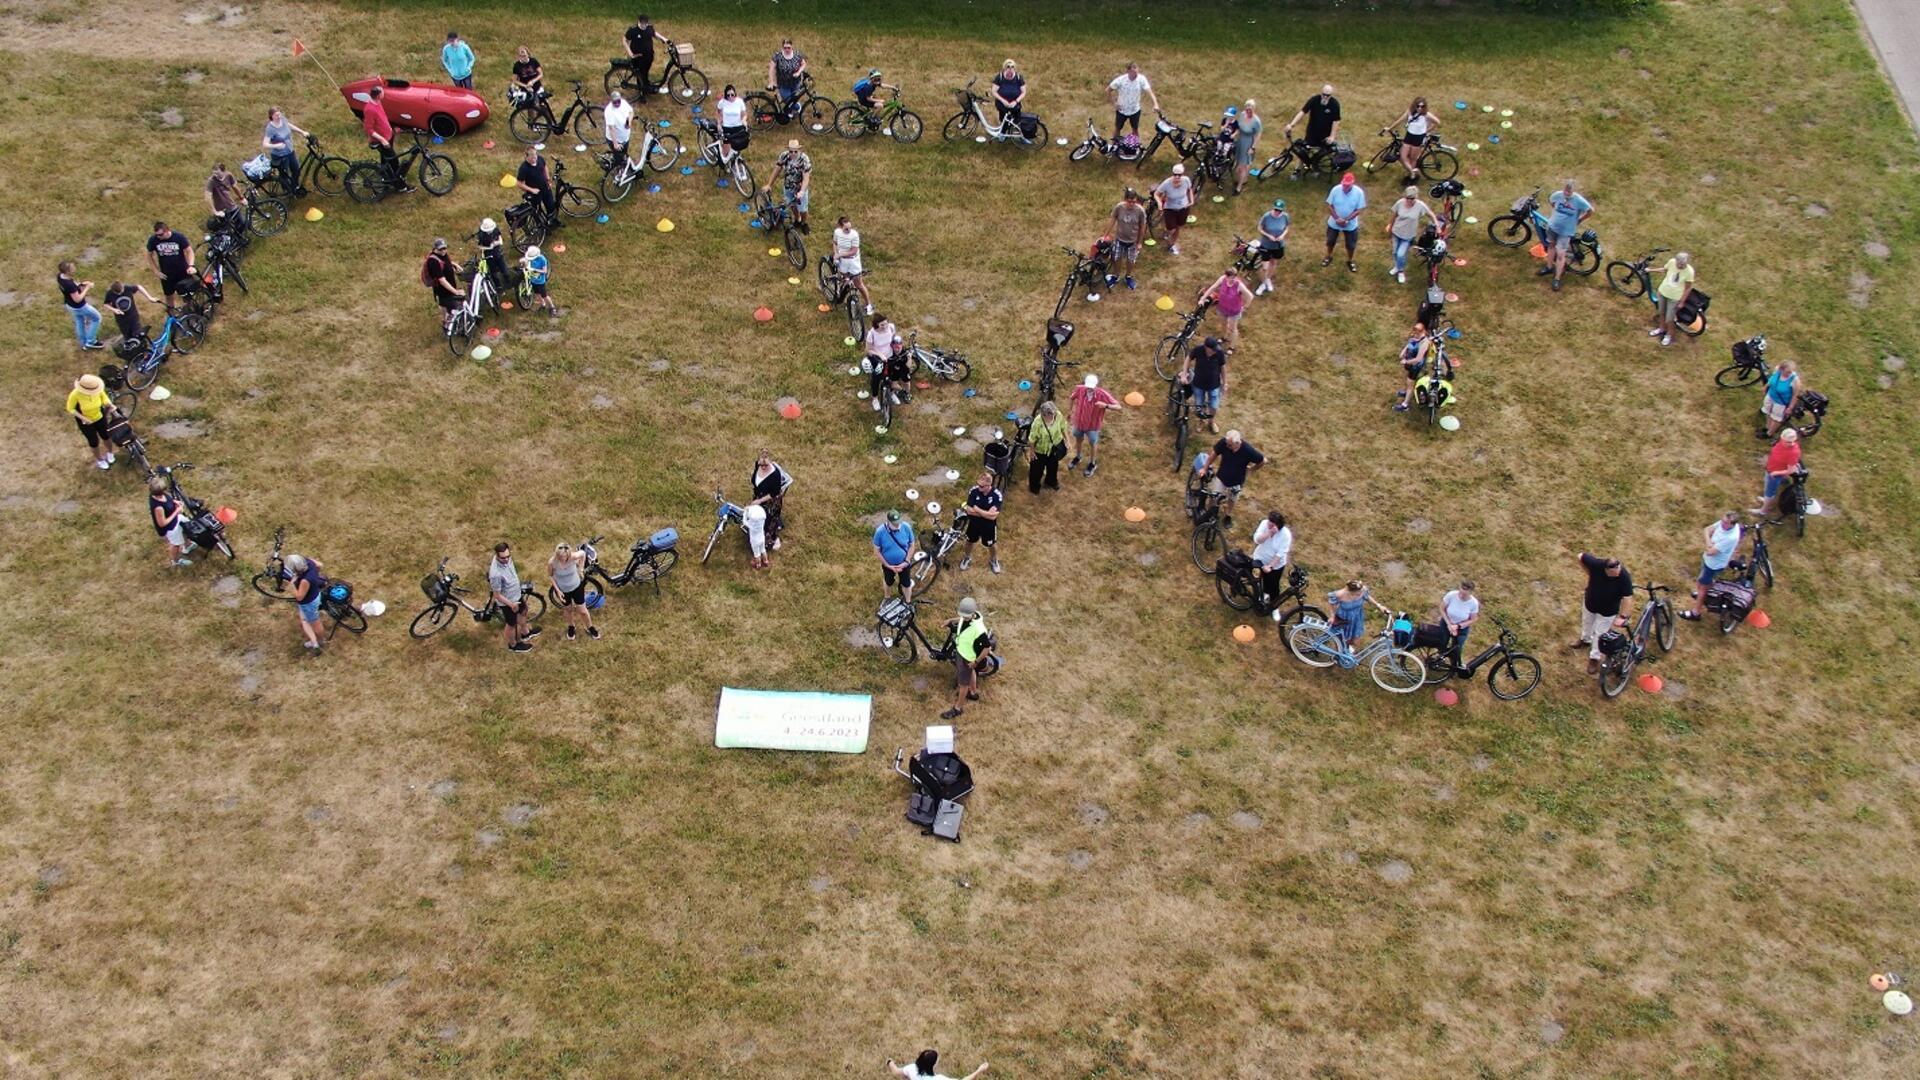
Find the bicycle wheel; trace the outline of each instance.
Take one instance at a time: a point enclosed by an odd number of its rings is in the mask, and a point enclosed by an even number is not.
[[[848,337],[858,344],[865,334],[866,330],[862,306],[859,295],[856,291],[848,289],[843,304],[847,319]]]
[[[727,522],[723,517],[716,525],[710,536],[701,556],[702,564],[706,563],[710,558],[718,539],[725,530]]]
[[[938,352],[937,354],[945,364],[937,373],[942,380],[952,383],[964,382],[970,377],[971,369],[970,361],[958,353]]]
[[[942,136],[945,141],[955,141],[965,138],[969,138],[974,134],[973,129],[975,120],[972,110],[957,113],[947,121],[943,127]]]
[[[837,105],[832,100],[822,97],[815,96],[810,98],[801,111],[801,118],[808,131],[814,134],[825,134],[833,129]]]
[[[428,153],[422,157],[419,169],[420,185],[431,194],[437,197],[450,193],[457,182],[457,167],[452,159],[444,155]]]
[[[1034,136],[1022,140],[1022,144],[1029,148],[1044,146],[1049,143],[1049,134],[1046,125],[1036,119]]]
[[[545,613],[547,606],[547,601],[540,591],[528,590],[523,593],[522,598],[526,606],[525,619],[529,623],[538,621]]]
[[[1646,293],[1647,283],[1633,265],[1619,260],[1615,260],[1607,264],[1605,273],[1608,282],[1616,291],[1629,298],[1638,298]]]
[[[1422,660],[1410,651],[1392,649],[1375,657],[1370,666],[1370,674],[1377,685],[1390,692],[1403,694],[1413,692],[1425,684],[1426,669]]]
[[[1542,675],[1542,665],[1531,655],[1515,652],[1510,653],[1492,667],[1487,678],[1489,689],[1497,699],[1510,701],[1524,698],[1540,685]]]
[[[1797,537],[1804,537],[1807,516],[1803,508],[1795,513],[1795,529]],[[1803,496],[1800,505],[1804,506],[1804,496]]]
[[[1387,143],[1370,159],[1364,164],[1364,171],[1371,173],[1398,161],[1401,144],[1396,139]]]
[[[781,106],[771,95],[761,91],[746,95],[744,100],[747,106],[751,125],[756,128],[765,128],[770,127],[782,121],[783,113]]]
[[[143,391],[153,384],[161,367],[164,363],[164,359],[150,363],[143,359],[128,365],[124,378],[128,387],[135,392]]]
[[[665,83],[674,98],[683,104],[696,104],[704,100],[710,92],[710,83],[705,73],[696,67],[677,67],[667,76]]]
[[[453,622],[456,605],[449,602],[435,605],[419,613],[409,626],[409,634],[416,639],[426,639]]]
[[[1337,662],[1336,654],[1342,649],[1337,639],[1325,622],[1317,620],[1303,620],[1287,634],[1287,644],[1290,652],[1301,662],[1315,668],[1329,668]]]
[[[1572,247],[1567,267],[1568,271],[1583,276],[1592,276],[1600,267],[1599,251],[1596,247],[1582,243],[1574,243]]]
[[[345,158],[329,155],[317,157],[309,178],[313,189],[327,196],[338,196],[345,191],[345,179],[352,166]]]
[[[531,144],[545,141],[550,129],[547,118],[536,105],[528,104],[515,109],[509,119],[509,131],[516,140],[526,144]]]
[[[1217,521],[1206,520],[1194,528],[1191,539],[1191,554],[1196,567],[1204,574],[1210,576],[1214,575],[1217,562],[1225,550],[1224,539]]]
[[[236,262],[223,260],[219,265],[224,278],[230,278],[241,290],[243,294],[249,294],[250,290]]]
[[[919,596],[938,579],[941,569],[941,562],[925,551],[917,553],[908,568],[905,578],[906,589],[901,590],[904,596],[909,589],[912,595]]]
[[[1662,653],[1671,652],[1675,644],[1675,620],[1670,607],[1663,601],[1655,610],[1653,616],[1654,635]]]
[[[1717,614],[1720,631],[1723,635],[1731,635],[1739,625],[1742,619],[1730,609],[1724,609]]]
[[[635,569],[631,583],[643,583],[656,581],[665,577],[677,565],[678,551],[670,549],[662,552],[657,552],[651,563],[643,563]]]
[[[252,577],[251,582],[253,588],[264,597],[275,600],[293,601],[294,597],[287,587],[289,583],[284,574],[269,570],[264,570]]]
[[[591,189],[577,185],[565,184],[559,196],[560,211],[567,216],[578,219],[591,218],[599,212],[601,203],[600,195]]]
[[[1271,177],[1284,175],[1293,161],[1291,152],[1285,152],[1268,159],[1259,167],[1252,171],[1253,178],[1263,181]]]
[[[1511,214],[1504,214],[1495,217],[1488,223],[1488,233],[1491,240],[1498,245],[1509,248],[1522,246],[1533,238],[1533,230],[1530,222]]]
[[[208,323],[205,316],[191,312],[179,317],[171,338],[171,346],[174,351],[183,354],[188,354],[194,351],[204,338]]]
[[[1328,614],[1321,609],[1310,605],[1303,605],[1283,612],[1276,628],[1283,638],[1290,634],[1294,628],[1304,624],[1311,620],[1324,625],[1328,622]]]
[[[600,106],[590,104],[574,116],[573,132],[579,142],[592,146],[605,144],[604,109]]]
[[[742,192],[751,192],[754,188],[754,178],[744,155],[736,154],[731,163],[729,171],[733,182],[737,189]]]
[[[898,143],[913,143],[919,140],[925,127],[920,116],[909,110],[902,109],[893,116],[889,125],[885,128]]]
[[[1771,589],[1774,584],[1774,573],[1769,556],[1762,554],[1755,559],[1754,566],[1756,574],[1756,578],[1762,582],[1766,588]]]
[[[466,355],[477,320],[465,310],[455,310],[445,326],[445,336],[450,354],[457,358]]]
[[[133,417],[137,409],[140,398],[139,394],[130,389],[126,389],[112,393],[110,399],[115,408],[124,416],[129,419]]]
[[[625,165],[616,163],[613,168],[604,173],[599,182],[599,191],[607,202],[617,204],[630,194],[635,178]]]
[[[1426,646],[1413,650],[1422,662],[1425,674],[1424,679],[1426,685],[1436,686],[1449,680],[1452,676],[1452,668],[1450,652],[1444,647]]]
[[[784,232],[785,255],[794,271],[803,270],[807,264],[807,254],[803,234],[790,224]]]
[[[334,627],[329,632],[329,637],[335,630],[344,629],[353,634],[362,634],[367,628],[368,624],[363,613],[352,606],[327,607],[327,613],[334,619]]]
[[[1094,148],[1090,141],[1083,141],[1072,149],[1069,153],[1069,160],[1076,163],[1083,161],[1090,156]]]
[[[263,195],[249,199],[246,205],[246,224],[248,229],[260,236],[273,236],[285,230],[288,217],[288,207],[280,199]]]
[[[899,664],[905,665],[913,663],[917,657],[917,645],[912,634],[908,629],[893,627],[883,621],[876,620],[875,631],[880,643],[888,658]]]
[[[1764,369],[1758,366],[1736,364],[1723,368],[1715,374],[1715,384],[1721,388],[1741,388],[1750,386],[1762,379],[1766,373]]]
[[[1605,658],[1599,678],[1600,686],[1605,697],[1610,698],[1617,697],[1625,688],[1629,680],[1632,665],[1630,661],[1631,649],[1624,649]]]
[[[1162,338],[1160,343],[1154,354],[1154,365],[1156,374],[1165,381],[1172,382],[1177,376],[1183,365],[1183,351],[1188,338],[1186,334],[1171,334]]]
[[[1242,612],[1253,609],[1254,597],[1243,581],[1238,579],[1232,580],[1225,576],[1216,574],[1215,578],[1217,594],[1223,603],[1233,610]]]
[[[1426,181],[1441,182],[1454,178],[1459,170],[1459,160],[1453,152],[1442,149],[1430,148],[1422,155],[1418,162],[1422,176]]]
[[[1798,432],[1802,440],[1808,438],[1819,432],[1823,422],[1823,417],[1809,414],[1806,418],[1793,425]]]
[[[1676,328],[1683,334],[1692,338],[1697,338],[1701,336],[1707,331],[1709,323],[1709,316],[1702,311],[1693,323],[1689,324],[1676,323]]]
[[[344,182],[346,192],[353,201],[364,204],[378,203],[384,196],[385,189],[379,166],[370,162],[357,162],[348,170]]]
[[[839,298],[836,273],[829,258],[822,255],[817,262],[817,281],[820,292],[828,303],[838,302]]]
[[[864,135],[868,129],[868,110],[856,103],[850,103],[843,106],[834,114],[833,129],[843,138],[856,139]]]
[[[1173,470],[1177,472],[1186,465],[1186,452],[1190,435],[1190,420],[1183,414],[1174,421],[1175,430]]]
[[[1080,282],[1079,272],[1069,273],[1056,303],[1054,317],[1058,318],[1062,316],[1070,302],[1075,291]]]
[[[615,61],[603,75],[603,89],[609,96],[618,89],[628,101],[641,101],[639,79],[632,67]]]
[[[647,168],[657,172],[665,172],[674,167],[684,150],[682,143],[677,137],[669,134],[656,137],[648,152],[645,164]]]

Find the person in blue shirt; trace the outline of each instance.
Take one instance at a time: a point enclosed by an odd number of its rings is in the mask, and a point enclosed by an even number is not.
[[[1766,424],[1755,432],[1756,436],[1770,440],[1776,437],[1788,419],[1801,393],[1801,383],[1795,362],[1789,359],[1782,361],[1766,379],[1762,411]]]
[[[1541,277],[1552,273],[1552,288],[1556,291],[1560,290],[1572,242],[1584,223],[1594,213],[1594,208],[1588,200],[1576,192],[1574,181],[1569,179],[1563,182],[1562,189],[1549,195],[1548,227],[1552,235],[1541,238],[1548,249],[1548,263],[1537,272]]]
[[[878,559],[882,563],[884,584],[888,589],[897,586],[902,599],[911,600],[911,582],[909,576],[909,568],[916,552],[916,538],[912,527],[898,510],[888,510],[885,522],[875,528],[873,542]]]
[[[473,87],[474,52],[457,31],[451,29],[447,34],[441,53],[443,67],[456,86],[469,89]]]
[[[548,289],[550,262],[538,246],[529,246],[520,262],[534,297],[536,306],[543,307],[551,318],[557,318],[558,311]]]
[[[1329,192],[1326,202],[1329,212],[1326,221],[1326,253],[1321,265],[1325,267],[1331,264],[1336,244],[1344,240],[1347,256],[1347,267],[1350,272],[1357,272],[1357,264],[1354,259],[1359,231],[1359,215],[1367,206],[1365,190],[1357,185],[1354,174],[1348,171]]]
[[[882,90],[898,93],[900,87],[884,83],[881,69],[875,68],[869,71],[867,75],[853,85],[852,91],[862,108],[871,109],[875,107],[874,95]]]

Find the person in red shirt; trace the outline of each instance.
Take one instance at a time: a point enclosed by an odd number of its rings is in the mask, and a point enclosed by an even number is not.
[[[369,140],[369,146],[377,151],[389,180],[403,191],[413,191],[400,174],[398,159],[391,145],[394,131],[383,102],[383,87],[377,83],[368,91],[369,99],[365,104],[362,113],[363,129]]]
[[[1087,443],[1086,454],[1088,461],[1083,474],[1087,477],[1093,476],[1097,468],[1098,445],[1104,420],[1108,411],[1119,411],[1123,408],[1109,391],[1100,387],[1098,375],[1086,375],[1083,386],[1074,388],[1069,397],[1070,421],[1074,446],[1074,455],[1068,464],[1069,471],[1078,466],[1082,457],[1082,443]]]
[[[1795,428],[1788,427],[1781,431],[1779,440],[1771,447],[1765,462],[1765,484],[1760,505],[1750,511],[1763,517],[1770,517],[1776,512],[1779,492],[1786,485],[1794,471],[1799,467],[1801,459],[1801,449],[1798,444],[1799,434]]]

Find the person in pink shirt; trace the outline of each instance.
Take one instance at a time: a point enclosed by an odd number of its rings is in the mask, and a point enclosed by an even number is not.
[[[377,83],[368,90],[369,100],[365,103],[362,113],[363,130],[369,141],[369,146],[378,152],[384,169],[390,180],[407,191],[413,191],[400,174],[398,159],[392,147],[392,140],[394,131],[383,102],[383,87]]]
[[[1085,477],[1093,476],[1097,468],[1098,445],[1104,420],[1109,411],[1120,411],[1122,407],[1116,398],[1107,390],[1100,387],[1098,375],[1088,374],[1081,386],[1074,388],[1069,397],[1070,424],[1073,438],[1074,454],[1068,465],[1069,471],[1078,466],[1082,458],[1082,443],[1086,444],[1087,463],[1084,472]]]
[[[1235,351],[1238,345],[1240,319],[1248,302],[1253,298],[1253,294],[1242,278],[1238,267],[1230,267],[1200,295],[1200,303],[1214,302],[1224,322],[1228,353]]]

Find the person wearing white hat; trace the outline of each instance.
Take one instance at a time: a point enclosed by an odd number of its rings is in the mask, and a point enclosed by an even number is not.
[[[505,239],[495,220],[487,216],[482,220],[474,237],[487,274],[498,290],[505,291],[509,277],[508,264],[505,255]]]
[[[795,223],[803,234],[810,234],[808,215],[813,164],[810,157],[802,148],[798,139],[789,139],[784,152],[775,160],[774,171],[781,181],[786,202],[791,206]]]
[[[1195,197],[1194,181],[1186,174],[1185,164],[1174,164],[1171,175],[1153,189],[1152,196],[1160,211],[1169,254],[1180,255],[1179,235],[1187,220]]]
[[[1068,464],[1069,471],[1079,466],[1082,459],[1082,448],[1085,443],[1087,462],[1083,475],[1090,478],[1096,473],[1099,443],[1102,427],[1107,413],[1121,411],[1122,407],[1110,391],[1100,387],[1098,375],[1088,374],[1081,387],[1076,387],[1069,396],[1070,424],[1073,438],[1074,454]]]
[[[549,270],[549,260],[536,244],[527,248],[520,262],[535,298],[535,306],[544,307],[550,318],[557,318],[559,313],[548,290]]]

